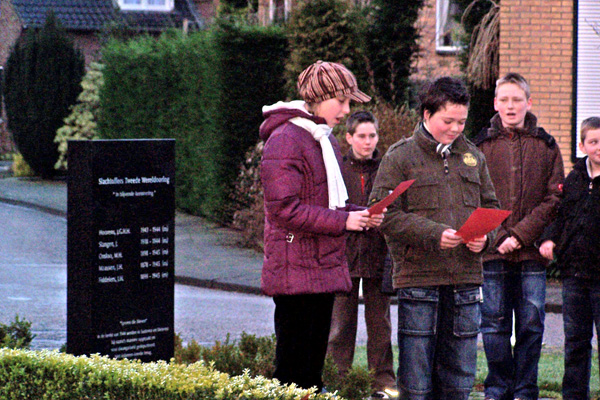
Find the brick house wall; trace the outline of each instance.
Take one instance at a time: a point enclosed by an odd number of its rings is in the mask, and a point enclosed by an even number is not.
[[[0,43],[4,43],[0,48],[0,65],[5,66],[11,49],[21,34],[21,25],[19,19],[9,1],[0,1],[0,24],[3,28],[0,31]],[[0,155],[13,150],[14,145],[6,126],[6,114],[2,103],[0,103]]]
[[[418,42],[421,50],[419,57],[416,59],[413,65],[415,72],[412,77],[418,80],[424,80],[435,79],[442,76],[457,76],[461,74],[459,60],[457,54],[441,54],[436,51],[436,0],[426,0],[425,5],[421,8],[417,22],[417,26],[420,31],[420,38]]]
[[[570,0],[502,0],[500,15],[500,75],[510,72],[519,72],[530,82],[533,102],[532,112],[538,117],[538,123],[554,136],[559,144],[567,171],[571,168],[573,87],[574,25],[574,2]]]
[[[10,2],[8,1],[0,1],[0,25],[3,29],[0,29],[0,41],[3,45],[0,48],[0,65],[4,66],[12,48],[21,34],[21,23]]]

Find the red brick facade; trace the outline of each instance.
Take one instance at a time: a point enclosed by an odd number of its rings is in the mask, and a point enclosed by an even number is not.
[[[526,77],[530,83],[533,102],[532,112],[537,115],[540,124],[554,136],[559,143],[567,169],[571,168],[572,116],[573,94],[574,16],[574,2],[570,0],[502,0],[500,18],[500,75],[510,72],[517,72]]]
[[[0,1],[0,28],[0,41],[3,45],[0,48],[0,65],[5,67],[8,56],[13,45],[21,34],[21,24],[9,1]],[[0,155],[13,150],[13,143],[7,130],[6,125],[6,115],[1,103],[0,106],[0,118],[3,122],[0,122]]]
[[[453,54],[439,54],[436,50],[436,0],[426,0],[425,5],[421,10],[417,23],[417,27],[419,28],[421,37],[418,43],[421,49],[420,56],[415,60],[414,64],[415,72],[413,77],[420,80],[433,79],[446,75],[457,76],[461,74],[459,61],[457,55]]]

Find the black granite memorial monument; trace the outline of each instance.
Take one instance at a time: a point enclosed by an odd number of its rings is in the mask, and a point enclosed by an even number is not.
[[[174,299],[175,141],[170,139],[158,140],[114,140],[70,141],[68,154],[67,269],[67,352],[76,355],[99,353],[116,358],[139,359],[143,361],[169,360],[173,356],[174,342]]]

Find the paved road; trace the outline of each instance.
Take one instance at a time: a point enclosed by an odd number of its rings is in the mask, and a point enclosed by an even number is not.
[[[17,314],[33,323],[32,329],[36,336],[32,348],[58,348],[66,342],[66,218],[28,208],[0,203],[0,252],[0,322],[5,323],[12,321]],[[223,342],[229,332],[233,340],[243,331],[261,336],[273,334],[272,318],[274,307],[271,298],[256,295],[221,291],[177,284],[175,290],[175,330],[185,342],[193,339],[202,344],[209,345],[218,340]],[[562,316],[558,314],[547,314],[545,343],[547,347],[562,347]],[[362,322],[358,334],[358,344],[366,344],[366,333]],[[392,307],[393,326],[396,325],[397,309]],[[361,318],[363,310],[361,305]]]

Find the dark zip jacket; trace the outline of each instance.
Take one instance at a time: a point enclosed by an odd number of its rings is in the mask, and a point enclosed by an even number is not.
[[[540,243],[550,239],[556,244],[555,253],[561,272],[561,277],[570,276],[591,279],[600,279],[600,176],[591,179],[588,173],[586,163],[587,157],[577,161],[572,170],[566,178],[563,191],[563,198],[560,203],[557,218],[546,230],[541,238]]]

